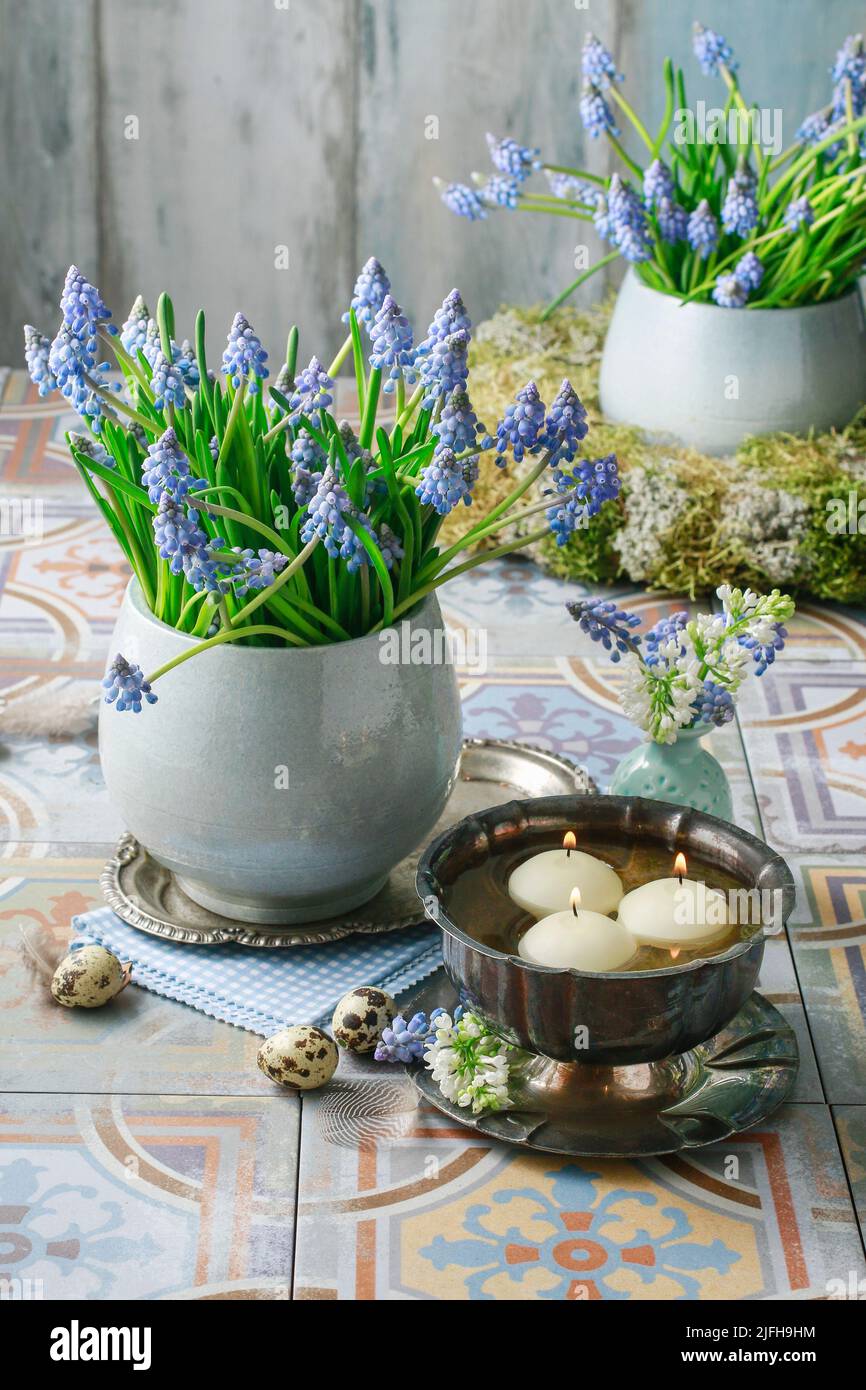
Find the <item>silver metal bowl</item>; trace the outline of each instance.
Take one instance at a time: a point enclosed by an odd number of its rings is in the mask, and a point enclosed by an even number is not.
[[[428,917],[442,928],[444,965],[461,1001],[512,1043],[555,1060],[617,1067],[656,1060],[683,1053],[717,1034],[738,1012],[754,990],[763,955],[765,935],[779,932],[793,909],[795,893],[792,875],[784,860],[756,837],[729,823],[685,807],[642,798],[572,795],[512,801],[465,818],[430,844],[419,863],[415,884]],[[746,888],[776,891],[782,906],[770,929],[762,928],[717,956],[680,965],[638,972],[592,973],[538,966],[482,943],[449,917],[444,905],[447,889],[461,874],[511,845],[541,844],[568,829],[610,842],[639,843],[692,854],[732,874]],[[480,917],[498,911],[493,901],[477,906]]]

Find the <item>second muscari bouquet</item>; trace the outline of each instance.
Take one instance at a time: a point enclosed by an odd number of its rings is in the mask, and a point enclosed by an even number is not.
[[[153,317],[139,297],[119,331],[97,288],[73,265],[61,296],[62,323],[52,341],[29,325],[24,332],[28,369],[42,396],[57,390],[81,418],[87,430],[66,436],[76,467],[130,565],[156,618],[200,640],[155,672],[144,672],[118,653],[104,680],[107,701],[122,713],[156,701],[152,686],[179,663],[220,644],[312,646],[344,641],[389,628],[444,582],[491,558],[530,545],[552,530],[561,545],[620,490],[616,458],[581,458],[587,412],[567,380],[548,407],[530,380],[491,433],[477,418],[469,393],[470,319],[458,290],[448,293],[418,344],[380,263],[371,258],[360,273],[344,319],[349,333],[327,369],[315,355],[304,369],[298,367],[298,332],[293,328],[272,384],[266,351],[245,315],[235,315],[217,371],[206,360],[204,313],[198,313],[192,342],[176,339],[172,301],[163,293]],[[470,506],[484,456],[501,468],[530,457],[509,494],[445,549],[437,541],[444,517],[460,505]],[[349,361],[355,374],[359,432],[332,414],[336,374]],[[381,421],[381,397],[393,397],[395,418]],[[499,541],[518,522],[523,531]],[[485,541],[492,547],[463,558]],[[542,496],[526,498],[537,484]]]

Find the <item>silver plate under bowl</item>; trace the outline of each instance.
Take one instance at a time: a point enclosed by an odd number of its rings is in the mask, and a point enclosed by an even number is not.
[[[231,943],[254,947],[285,947],[329,943],[353,933],[380,934],[418,923],[424,916],[415,887],[415,876],[422,845],[395,868],[382,892],[346,917],[307,924],[279,925],[250,925],[221,916],[192,902],[178,886],[171,872],[156,862],[131,834],[120,839],[114,855],[102,872],[100,883],[106,902],[122,920],[146,933],[185,944],[208,945]],[[593,793],[595,785],[587,773],[567,760],[549,752],[513,741],[466,739],[463,748],[458,779],[431,839],[467,816],[511,797]]]
[[[767,1118],[788,1096],[797,1076],[799,1056],[795,1035],[780,1013],[756,991],[733,1020],[717,1035],[688,1052],[656,1062],[616,1067],[561,1063],[516,1048],[511,1058],[510,1093],[514,1104],[511,1110],[477,1116],[446,1101],[430,1072],[420,1066],[411,1073],[419,1091],[430,1104],[477,1134],[536,1151],[579,1156],[632,1158],[671,1153],[718,1142]],[[458,998],[443,969],[430,978],[402,1012],[454,1007]]]

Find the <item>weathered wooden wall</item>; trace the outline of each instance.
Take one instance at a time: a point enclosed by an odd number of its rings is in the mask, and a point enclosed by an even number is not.
[[[280,353],[289,320],[300,323],[306,351],[331,352],[339,337],[338,318],[361,262],[372,253],[384,261],[399,297],[421,331],[446,290],[459,284],[477,320],[505,301],[547,298],[571,278],[576,243],[598,244],[580,223],[503,212],[472,226],[446,212],[430,184],[434,174],[461,179],[487,166],[486,129],[541,146],[547,159],[608,169],[608,147],[584,138],[577,112],[581,42],[589,28],[609,44],[626,74],[628,98],[653,122],[661,115],[660,67],[667,52],[685,65],[695,93],[716,104],[721,83],[701,77],[689,48],[693,17],[723,31],[738,51],[745,89],[764,105],[785,109],[785,144],[802,116],[826,99],[828,66],[842,37],[866,24],[861,0],[516,0],[184,0],[0,0],[0,99],[4,166],[0,207],[0,361],[20,361],[23,320],[53,329],[62,274],[73,259],[98,282],[120,318],[139,289],[154,302],[162,286],[173,292],[182,326],[201,303],[207,308],[213,353],[235,309],[242,306],[274,354]]]

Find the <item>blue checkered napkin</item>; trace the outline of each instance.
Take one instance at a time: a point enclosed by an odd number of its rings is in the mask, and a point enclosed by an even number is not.
[[[127,925],[106,906],[73,919],[74,944],[99,943],[133,965],[132,982],[157,994],[185,1003],[210,1016],[267,1037],[290,1024],[329,1024],[336,1004],[349,989],[362,984],[375,985],[396,995],[433,973],[442,963],[439,929],[425,924],[380,935],[355,934],[330,944],[288,948],[254,949],[229,945],[203,947],[178,944],[152,937]]]

